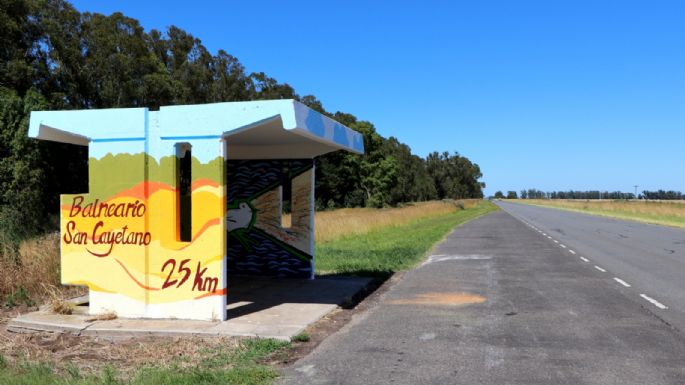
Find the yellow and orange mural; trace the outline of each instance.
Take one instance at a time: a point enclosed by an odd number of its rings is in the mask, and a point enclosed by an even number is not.
[[[225,248],[224,233],[225,197],[223,179],[223,158],[218,158],[204,165],[194,158],[191,175],[198,175],[191,183],[192,216],[191,239],[186,242],[181,240],[179,218],[180,198],[176,162],[172,156],[156,164],[154,158],[144,155],[108,154],[104,160],[91,157],[89,161],[91,194],[62,195],[61,200],[61,230],[62,280],[63,284],[86,285],[90,288],[90,307],[95,312],[113,312],[136,316],[168,317],[175,315],[178,305],[185,311],[194,308],[191,318],[222,319],[223,298],[226,293],[224,265]],[[212,302],[212,297],[216,297],[210,311],[203,310],[202,302]],[[126,181],[116,177],[126,169]]]

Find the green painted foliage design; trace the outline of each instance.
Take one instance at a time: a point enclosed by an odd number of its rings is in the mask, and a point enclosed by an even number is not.
[[[99,159],[89,158],[89,193],[92,198],[106,199],[124,190],[132,188],[145,180],[145,166],[147,162],[148,182],[158,182],[176,188],[176,156],[163,156],[159,162],[152,156],[142,153],[134,154],[122,153],[116,155],[108,154]],[[192,176],[193,180],[207,179],[220,185],[223,183],[222,167],[224,160],[219,156],[204,164],[196,158],[192,157]]]

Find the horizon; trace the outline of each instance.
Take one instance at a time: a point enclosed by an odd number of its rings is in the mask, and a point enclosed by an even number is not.
[[[165,7],[126,0],[118,2],[72,0],[78,11],[110,14],[117,11],[139,20],[145,31],[176,25],[199,39],[214,54],[221,48],[239,59],[248,72],[262,72],[294,87],[300,95],[313,94],[328,111],[345,111],[374,124],[381,135],[397,137],[422,158],[432,151],[458,152],[480,166],[486,187],[483,195],[534,188],[545,191],[592,190],[633,192],[636,183],[641,190],[685,190],[685,182],[680,169],[685,162],[685,109],[685,59],[678,36],[685,36],[685,4],[666,2],[655,5],[636,2],[560,5],[541,2],[473,4],[431,3],[430,7],[407,3],[393,8],[363,2],[345,8],[323,7],[316,3],[280,4],[230,4],[210,0],[195,8],[182,7],[183,3],[165,2]]]

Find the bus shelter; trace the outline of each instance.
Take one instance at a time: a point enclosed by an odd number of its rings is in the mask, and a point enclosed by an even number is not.
[[[158,111],[139,108],[31,112],[29,136],[38,139],[88,146],[88,193],[61,195],[61,281],[67,285],[83,285],[89,287],[89,304],[91,314],[114,312],[120,317],[226,320],[227,282],[231,274],[314,278],[314,157],[341,149],[361,154],[364,150],[363,139],[360,134],[294,100],[271,100],[160,107]],[[289,212],[290,223],[283,223],[284,210]]]

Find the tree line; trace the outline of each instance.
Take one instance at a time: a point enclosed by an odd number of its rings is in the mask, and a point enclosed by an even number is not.
[[[87,192],[87,148],[27,139],[28,115],[32,110],[57,110],[124,107],[147,107],[153,110],[165,105],[276,99],[295,99],[361,133],[364,138],[366,152],[363,156],[341,152],[330,153],[317,159],[316,200],[318,209],[359,206],[380,207],[412,201],[449,198],[481,198],[483,186],[479,166],[457,153],[435,152],[424,158],[415,155],[407,145],[392,137],[386,138],[380,135],[372,123],[345,112],[328,112],[315,96],[298,94],[288,83],[282,83],[262,72],[248,73],[237,58],[222,50],[211,54],[197,37],[173,25],[165,31],[151,30],[147,33],[137,20],[116,12],[108,16],[96,13],[81,13],[65,0],[0,0],[0,161],[0,231],[20,239],[57,225],[48,221],[57,213],[59,193]]]
[[[529,199],[593,199],[628,200],[637,199],[660,200],[685,200],[685,195],[678,191],[666,191],[662,190],[654,191],[644,191],[636,197],[634,193],[617,191],[612,192],[595,190],[585,191],[573,191],[575,190],[546,192],[536,189],[520,190],[520,195],[515,191],[508,191],[506,195],[501,191],[497,191],[492,198],[499,199]]]

